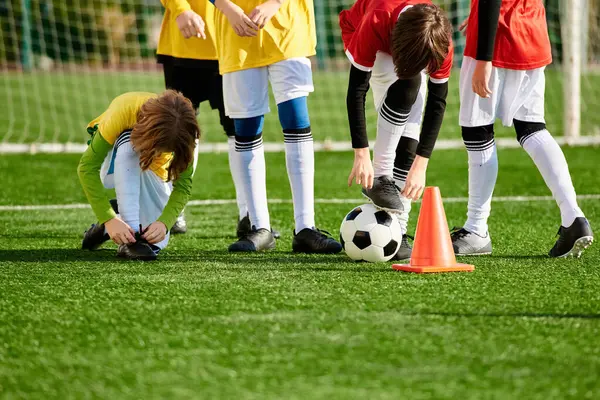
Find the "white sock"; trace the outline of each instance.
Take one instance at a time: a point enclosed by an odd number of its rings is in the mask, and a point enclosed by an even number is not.
[[[469,191],[467,220],[464,227],[467,231],[471,232],[483,237],[487,236],[488,228],[488,219],[490,215],[492,197],[498,174],[498,166],[497,149],[494,139],[477,142],[465,142],[468,152],[469,174]]]
[[[377,135],[373,153],[373,165],[375,177],[386,176],[392,177],[397,146],[404,131],[405,125],[408,118],[409,112],[401,112],[392,110],[384,101],[378,114],[377,131]]]
[[[585,216],[577,204],[576,193],[574,189],[569,171],[567,162],[561,148],[548,131],[544,129],[525,137],[522,141],[522,146],[532,159],[540,172],[545,182],[549,188],[560,209],[562,226],[567,227],[571,226],[575,218]]]
[[[412,201],[406,197],[400,194],[400,199],[402,203],[403,207],[403,211],[396,215],[401,228],[401,231],[403,235],[407,233],[407,227],[409,219],[412,203]],[[401,191],[404,189],[406,178],[406,176],[402,177],[396,173],[396,168],[394,171],[394,177],[395,183]]]
[[[128,224],[135,232],[139,232],[140,214],[141,170],[139,164],[140,160],[138,154],[134,151],[129,138],[130,133],[124,133],[116,140],[115,147],[117,152],[114,163],[114,176],[115,188],[120,216],[122,220]]]
[[[266,170],[262,134],[249,141],[243,137],[236,136],[236,147],[234,164],[237,168],[247,203],[251,224],[258,229],[271,229],[267,202],[266,183]]]
[[[238,215],[239,219],[244,218],[248,214],[248,210],[246,202],[246,199],[242,185],[242,179],[239,166],[235,163],[239,161],[235,154],[235,137],[228,137],[228,145],[229,161],[230,171],[234,185],[236,195],[236,199],[238,208]]]
[[[286,156],[286,165],[292,193],[294,207],[295,231],[297,233],[306,228],[312,229],[315,225],[314,200],[314,155],[313,140],[311,132],[298,132],[288,133],[284,132],[284,137]]]

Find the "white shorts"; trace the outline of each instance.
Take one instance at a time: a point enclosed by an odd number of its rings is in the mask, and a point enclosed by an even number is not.
[[[307,57],[289,59],[264,67],[242,70],[224,74],[223,79],[223,92],[226,115],[232,118],[249,118],[263,115],[270,112],[268,87],[270,81],[273,91],[276,105],[296,98],[305,97],[314,90],[312,78],[311,62]]]
[[[163,181],[157,174],[150,170],[140,171],[139,211],[139,222],[144,228],[157,220],[161,215],[170,197],[172,190],[172,183]],[[125,132],[117,140],[112,150],[106,157],[102,165],[100,175],[102,183],[106,189],[115,189],[115,173],[121,173],[115,169],[115,161],[121,142],[118,140],[129,133]],[[116,194],[120,212],[126,208],[128,204],[120,200],[122,195],[117,188]],[[168,231],[166,238],[155,245],[162,249],[168,244],[170,236]],[[139,157],[135,154],[130,156],[135,158],[139,166]],[[123,146],[130,146],[130,141],[124,141]],[[130,226],[133,224],[129,221],[125,220]],[[125,216],[132,214],[125,212]],[[137,229],[137,226],[132,226],[133,229]]]
[[[392,56],[383,52],[378,52],[376,58],[369,83],[373,91],[373,96],[376,110],[379,111],[386,97],[389,87],[398,80],[393,62]],[[427,77],[425,73],[421,74],[421,86],[415,102],[412,107],[404,132],[404,135],[418,140],[420,133],[425,104],[427,93]]]
[[[489,98],[482,98],[473,92],[471,83],[476,63],[473,58],[464,57],[460,74],[460,107],[459,124],[464,127],[472,127],[492,125],[498,117],[503,125],[509,127],[513,125],[513,119],[528,122],[545,123],[544,117],[545,67],[532,70],[512,70],[493,67],[490,83],[491,94]]]

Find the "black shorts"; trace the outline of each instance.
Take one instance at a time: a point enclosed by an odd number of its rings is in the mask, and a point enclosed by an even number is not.
[[[198,109],[201,102],[208,101],[212,109],[224,110],[224,105],[222,89],[222,77],[219,73],[218,61],[214,60],[202,60],[184,59],[161,55],[158,55],[158,62],[163,65],[166,88],[176,90],[192,101],[194,107]]]

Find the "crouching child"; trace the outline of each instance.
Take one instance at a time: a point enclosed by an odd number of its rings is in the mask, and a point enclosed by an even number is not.
[[[92,136],[89,146],[82,156],[78,168],[78,175],[85,194],[98,220],[84,235],[82,249],[95,250],[111,238],[118,246],[118,256],[135,260],[155,260],[160,250],[166,247],[169,241],[169,231],[186,204],[191,194],[195,147],[200,134],[195,112],[191,102],[178,92],[169,90],[160,95],[143,92],[131,92],[120,95],[112,101],[107,110],[88,125],[88,131]],[[116,200],[109,200],[106,189],[115,189]]]

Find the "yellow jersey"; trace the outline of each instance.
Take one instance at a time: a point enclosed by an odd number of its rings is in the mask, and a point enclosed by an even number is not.
[[[258,33],[257,37],[241,37],[237,35],[223,13],[218,10],[215,11],[216,39],[220,70],[221,74],[247,69],[267,66],[286,59],[298,57],[308,57],[316,54],[316,33],[313,0],[287,0],[281,7],[272,19]],[[257,6],[262,4],[265,0],[234,0],[234,3],[243,9],[245,13],[249,13]]]
[[[107,110],[89,123],[87,129],[89,134],[99,133],[106,142],[113,146],[120,134],[126,131],[132,130],[137,121],[138,113],[143,104],[148,100],[159,95],[154,93],[144,92],[129,92],[116,97],[110,104]],[[173,157],[172,153],[164,153],[154,159],[149,169],[157,174],[162,180],[167,181],[168,177],[168,168]]]
[[[216,9],[206,0],[161,0],[165,10],[160,33],[157,54],[178,58],[182,58],[204,60],[217,60],[217,53],[215,43],[215,27],[214,22]],[[191,10],[198,14],[205,21],[205,29],[206,39],[194,37],[186,39],[179,29],[175,20],[182,12]]]

